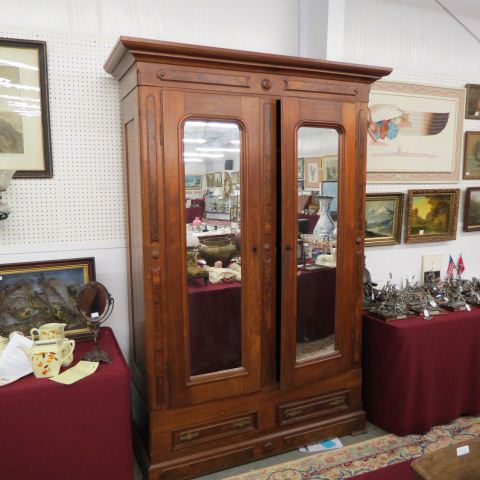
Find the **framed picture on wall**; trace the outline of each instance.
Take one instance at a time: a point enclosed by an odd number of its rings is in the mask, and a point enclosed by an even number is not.
[[[305,188],[311,188],[318,189],[320,185],[321,179],[321,159],[316,157],[310,158],[304,158],[304,184]]]
[[[95,280],[95,269],[94,258],[81,258],[79,259],[59,260],[0,265],[0,335],[6,336],[13,331],[19,331],[26,335],[30,335],[30,330],[43,324],[53,322],[66,323],[65,332],[68,337],[79,338],[91,336],[90,330],[87,326],[86,322],[76,309],[76,301],[78,292],[87,282]]]
[[[429,183],[456,182],[459,178],[465,96],[465,89],[442,88],[422,85],[381,82],[374,82],[370,96],[367,141],[367,181],[377,183]]]
[[[369,193],[366,196],[365,217],[366,215],[365,232],[365,246],[393,245],[401,243],[401,236],[402,220],[404,197],[404,193]]]
[[[480,131],[469,131],[465,133],[464,156],[463,169],[463,179],[480,179]]]
[[[467,232],[480,231],[480,187],[471,187],[466,189],[464,207],[464,215],[463,230]]]
[[[231,180],[233,185],[238,185],[240,182],[240,172],[238,171],[233,172],[233,170],[230,175],[231,176]]]
[[[297,180],[303,180],[304,178],[304,159],[302,158],[298,158],[297,162]]]
[[[0,43],[0,164],[5,169],[17,170],[13,178],[47,178],[53,175],[48,98],[48,87],[46,43],[41,41],[32,41],[1,38]]]
[[[407,200],[407,220],[405,236],[406,243],[417,243],[455,240],[456,236],[459,199],[459,189],[443,190],[431,189],[433,190],[409,190]]]
[[[205,177],[206,177],[206,188],[214,188],[214,174],[212,173],[207,173]]]
[[[190,190],[196,190],[201,189],[202,183],[202,175],[186,174],[185,175],[185,189]]]
[[[331,181],[338,182],[338,155],[327,155],[322,157],[322,181]]]
[[[480,84],[466,84],[466,105],[465,118],[468,119],[480,120]]]
[[[217,187],[222,187],[223,185],[222,173],[220,172],[215,172],[214,175],[214,186]]]

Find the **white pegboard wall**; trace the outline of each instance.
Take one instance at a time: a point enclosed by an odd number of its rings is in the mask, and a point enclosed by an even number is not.
[[[116,39],[76,35],[48,31],[37,33],[9,29],[0,31],[0,37],[42,40],[47,42],[49,100],[53,164],[53,179],[15,179],[4,196],[12,211],[8,219],[0,223],[0,253],[15,245],[76,244],[84,242],[98,242],[123,241],[125,237],[123,163],[118,83],[103,70],[103,64],[115,43]]]

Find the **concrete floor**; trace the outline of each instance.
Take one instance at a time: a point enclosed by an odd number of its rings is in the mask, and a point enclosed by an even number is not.
[[[292,451],[260,460],[218,472],[199,477],[195,480],[222,480],[234,475],[238,475],[252,470],[264,468],[269,466],[303,458],[315,454],[309,453],[300,453],[297,449]],[[340,438],[343,445],[347,446],[383,435],[387,433],[381,429],[367,422],[365,433],[353,436],[349,435]],[[135,480],[144,480],[137,463],[135,461],[134,476]]]

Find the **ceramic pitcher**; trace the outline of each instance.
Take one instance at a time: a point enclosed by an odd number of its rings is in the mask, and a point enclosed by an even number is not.
[[[38,378],[48,378],[58,375],[61,367],[66,358],[72,355],[75,344],[75,340],[57,340],[41,340],[34,342],[31,348],[29,349],[22,347],[31,362],[34,375]]]
[[[29,331],[33,341],[37,336],[39,340],[43,340],[64,339],[64,329],[67,324],[63,323],[49,323],[41,325],[39,328],[33,328]]]

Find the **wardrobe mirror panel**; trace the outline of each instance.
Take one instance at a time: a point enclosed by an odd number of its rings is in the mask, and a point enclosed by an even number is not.
[[[338,169],[339,135],[336,130],[329,128],[306,126],[298,129],[297,140],[297,226],[298,230],[297,243],[297,308],[296,359],[298,363],[330,355],[335,352],[335,297],[337,249],[336,244],[338,205]]]
[[[196,119],[184,122],[183,139],[184,179],[188,294],[190,357],[190,376],[202,375],[242,367],[241,247],[241,204],[240,200],[241,184],[241,130],[238,124],[228,121],[205,119]]]

